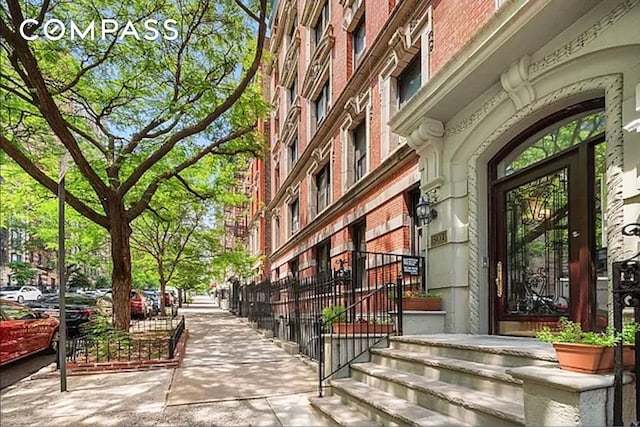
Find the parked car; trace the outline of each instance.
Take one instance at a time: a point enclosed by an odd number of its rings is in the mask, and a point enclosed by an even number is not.
[[[25,301],[38,301],[42,299],[42,292],[35,287],[31,286],[10,286],[6,287],[0,288],[0,298],[2,298],[20,303],[22,303]]]
[[[95,318],[99,311],[96,299],[88,295],[73,293],[67,293],[65,296],[65,322],[68,335],[71,337],[77,336],[81,334],[81,326]],[[53,296],[42,301],[29,303],[27,305],[35,310],[35,311],[45,313],[51,316],[59,319],[60,315],[60,305],[59,296]]]
[[[164,295],[164,304],[166,308],[166,314],[171,316],[175,316],[177,315],[178,307],[178,301],[177,296],[174,295],[171,291],[167,291]]]
[[[5,299],[0,299],[0,366],[43,350],[48,350],[55,353],[58,345],[58,340],[59,320],[44,313],[39,313],[24,305]]]
[[[160,311],[160,303],[159,294],[157,291],[148,289],[143,292],[151,299],[152,303],[152,315],[157,315]]]
[[[143,319],[152,316],[152,301],[142,290],[138,289],[132,289],[131,294],[131,313],[132,317],[139,317]]]
[[[130,296],[130,306],[132,318],[136,317],[144,319],[152,315],[152,301],[144,292],[138,289],[132,289]],[[112,291],[110,290],[98,299],[98,305],[104,312],[112,312],[113,302],[112,304],[113,295]]]

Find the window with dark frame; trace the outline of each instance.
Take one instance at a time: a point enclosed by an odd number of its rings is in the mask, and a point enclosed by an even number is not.
[[[280,244],[280,220],[277,216],[274,220],[274,247],[277,248]]]
[[[280,167],[279,163],[275,165],[274,172],[274,189],[277,191],[280,187]]]
[[[294,35],[298,25],[298,17],[296,13],[296,16],[295,16],[291,27],[288,35],[290,41],[293,41]]]
[[[352,33],[353,41],[353,47],[354,69],[358,66],[366,48],[366,34],[365,15],[363,14],[358,24],[355,28]]]
[[[320,212],[326,208],[329,204],[329,193],[330,173],[329,164],[326,164],[315,177],[317,194],[316,195],[316,200],[317,212]]]
[[[289,155],[289,157],[290,171],[296,162],[298,158],[298,138],[296,137],[288,147]]]
[[[289,97],[289,106],[293,105],[297,96],[298,88],[298,78],[297,73],[288,89]]]
[[[319,43],[329,22],[328,1],[325,1],[324,5],[323,5],[318,18],[314,27],[314,38],[316,47]]]
[[[291,233],[294,233],[298,231],[300,227],[299,214],[299,199],[297,198],[289,204],[290,230]]]
[[[317,245],[315,249],[316,263],[318,273],[328,273],[331,269],[330,243],[330,239],[324,242]]]
[[[354,182],[356,182],[362,178],[366,173],[367,146],[366,139],[366,128],[365,123],[362,123],[353,130],[354,162]]]
[[[314,100],[316,124],[318,124],[322,121],[326,114],[326,111],[329,98],[329,81],[323,85],[323,86],[317,98]]]
[[[295,277],[297,277],[299,272],[299,261],[298,257],[297,257],[289,261],[288,265],[290,274],[291,274]]]
[[[418,53],[400,75],[397,80],[398,88],[398,95],[399,105],[401,106],[409,100],[420,88],[422,83],[421,74],[421,55],[419,51]]]

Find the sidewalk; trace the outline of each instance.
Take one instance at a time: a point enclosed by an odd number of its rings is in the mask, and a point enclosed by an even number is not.
[[[207,426],[216,425],[233,426],[322,426],[329,425],[310,409],[306,396],[317,393],[317,375],[298,358],[288,354],[239,319],[213,306],[213,299],[201,295],[179,312],[185,315],[189,337],[184,361],[180,368],[140,372],[116,373],[68,377],[68,393],[60,393],[59,378],[37,379],[25,379],[9,387],[0,394],[0,426],[149,426]]]

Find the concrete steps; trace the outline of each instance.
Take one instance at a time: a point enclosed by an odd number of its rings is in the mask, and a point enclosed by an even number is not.
[[[431,379],[437,379],[455,385],[483,392],[490,393],[500,398],[505,398],[517,401],[522,401],[522,381],[516,379],[506,373],[507,367],[425,354],[424,352],[415,352],[393,349],[371,349],[371,362],[384,367],[392,368]]]
[[[521,426],[525,424],[522,381],[511,376],[508,372],[509,368],[524,366],[552,366],[557,364],[554,351],[551,346],[531,339],[491,336],[438,334],[418,336],[390,337],[390,348],[375,348],[370,351],[370,361],[365,363],[353,363],[350,368],[350,378],[330,380],[333,397],[312,399],[311,404],[326,414],[343,413],[329,418],[339,425],[364,425],[373,422],[383,425],[427,425]],[[365,416],[364,421],[354,410]]]
[[[501,426],[524,425],[524,413],[522,399],[516,403],[498,398],[494,395],[405,372],[371,363],[364,363],[352,365],[352,379],[359,381],[412,403],[471,425],[484,425]]]
[[[334,395],[340,398],[344,404],[355,406],[361,412],[368,416],[370,420],[385,426],[461,426],[468,425],[456,420],[407,401],[392,394],[380,390],[374,387],[351,378],[345,378],[331,381]]]
[[[557,364],[557,359],[554,351],[550,344],[539,342],[532,338],[521,338],[501,336],[475,335],[461,335],[443,334],[439,335],[415,336],[406,336],[390,337],[390,348],[409,351],[486,364],[510,367],[521,366],[544,366]]]
[[[344,404],[342,400],[339,396],[327,396],[322,398],[316,397],[309,398],[312,407],[317,410],[334,425],[349,427],[359,427],[376,426],[370,418],[363,413],[352,407]]]

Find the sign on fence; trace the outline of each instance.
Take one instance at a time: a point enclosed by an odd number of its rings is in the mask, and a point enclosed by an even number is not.
[[[403,275],[416,276],[420,276],[420,260],[418,257],[414,257],[404,256],[402,259],[402,269]]]

